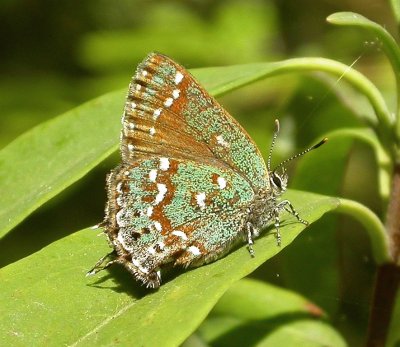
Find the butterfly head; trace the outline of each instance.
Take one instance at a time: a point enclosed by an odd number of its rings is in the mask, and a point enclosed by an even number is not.
[[[307,153],[312,150],[317,148],[326,142],[328,138],[325,138],[315,145],[287,159],[283,161],[273,170],[271,170],[271,161],[272,153],[275,143],[277,137],[280,129],[279,121],[276,118],[275,123],[276,128],[273,137],[270,149],[267,163],[267,167],[269,175],[269,179],[270,185],[272,189],[276,196],[282,194],[286,190],[288,181],[288,176],[286,172],[285,165],[292,160],[297,158]]]
[[[275,195],[279,195],[285,191],[287,187],[288,180],[288,176],[285,169],[283,167],[280,173],[275,170],[271,172],[269,180],[270,180],[270,185],[275,193]]]

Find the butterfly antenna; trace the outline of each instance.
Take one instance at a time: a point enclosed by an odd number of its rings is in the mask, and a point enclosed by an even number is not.
[[[271,162],[272,152],[275,145],[276,140],[279,133],[280,127],[279,120],[277,119],[275,119],[275,129],[272,141],[270,148],[267,163],[267,168],[269,173],[271,170]]]
[[[290,161],[304,155],[305,154],[319,147],[325,143],[327,142],[328,138],[325,138],[319,142],[311,147],[289,158],[281,162],[274,170],[275,171],[279,168],[283,166]]]

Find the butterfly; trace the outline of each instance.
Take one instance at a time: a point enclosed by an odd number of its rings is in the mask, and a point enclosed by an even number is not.
[[[279,124],[277,120],[267,165],[250,136],[184,68],[166,56],[158,53],[150,53],[138,67],[129,88],[123,114],[120,147],[122,163],[107,175],[107,199],[104,221],[97,226],[103,228],[114,251],[100,259],[88,274],[93,274],[115,263],[122,264],[139,281],[148,287],[155,288],[160,287],[162,270],[169,265],[188,267],[199,266],[222,257],[238,244],[247,242],[250,254],[254,256],[253,244],[260,231],[272,221],[275,226],[278,246],[281,242],[279,214],[285,210],[295,216],[299,222],[307,225],[288,200],[279,200],[280,195],[286,190],[288,177],[283,166],[290,160],[320,146],[326,139],[314,146],[283,162],[272,171],[270,165],[272,149],[279,131]]]

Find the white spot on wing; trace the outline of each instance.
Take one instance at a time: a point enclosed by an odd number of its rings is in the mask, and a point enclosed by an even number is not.
[[[164,101],[164,105],[167,107],[170,107],[171,106],[173,102],[173,98],[167,98],[165,102]]]
[[[122,244],[120,245],[124,245],[124,241],[123,236],[121,232],[119,232],[117,238],[117,240]]]
[[[196,199],[198,206],[202,209],[204,209],[206,206],[205,202],[206,196],[207,195],[203,192],[196,194]]]
[[[145,76],[149,73],[145,70],[143,70],[142,73],[143,76]]]
[[[170,165],[169,159],[165,157],[161,157],[160,160],[160,169],[164,171],[168,170],[168,169]]]
[[[198,247],[194,246],[190,246],[188,249],[192,254],[196,256],[201,255],[200,249]]]
[[[153,255],[156,253],[155,249],[153,247],[149,247],[147,251],[149,251],[147,252]]]
[[[219,136],[216,136],[217,143],[222,146],[225,147],[229,147],[229,143],[227,142],[226,141],[222,135],[217,135]]]
[[[183,78],[183,74],[182,73],[178,71],[175,76],[175,84],[177,85],[181,82]]]
[[[139,268],[140,271],[146,274],[150,273],[148,272],[150,271],[146,268],[141,266]]]
[[[116,187],[117,192],[121,194],[122,192],[123,194],[122,187],[122,182],[119,182]]]
[[[141,90],[142,86],[140,84],[136,84],[136,90],[139,91]]]
[[[146,214],[149,218],[152,214],[153,212],[153,206],[149,206],[147,210]]]
[[[156,169],[152,169],[151,171],[150,169],[149,176],[150,181],[155,182],[157,177],[157,171]]]
[[[156,197],[155,202],[154,204],[156,205],[161,202],[164,198],[167,191],[166,185],[161,183],[158,183],[157,186],[159,192],[158,193]]]
[[[122,219],[123,211],[122,209],[118,211],[116,215],[116,220],[119,227],[125,227],[125,223]]]
[[[153,136],[154,135],[156,131],[154,127],[151,127],[149,131],[150,135]]]
[[[187,240],[188,238],[186,234],[183,231],[175,230],[172,233],[172,234],[181,238],[184,240]]]
[[[162,231],[162,226],[160,222],[156,221],[155,220],[154,225],[155,229],[160,232]]]
[[[125,177],[126,176],[129,176],[130,172],[128,170],[124,172]]]
[[[226,178],[224,178],[220,176],[219,176],[217,180],[218,184],[220,189],[224,189],[226,187],[226,183],[227,183],[225,179]]]
[[[132,264],[137,267],[140,271],[146,274],[150,271],[149,270],[141,265],[139,261],[137,259],[133,258],[132,259]]]
[[[154,109],[153,115],[153,119],[156,120],[160,115],[162,110],[160,109],[156,109],[155,111]]]
[[[135,109],[137,105],[136,104],[135,102],[131,102],[130,105],[132,109]]]
[[[132,131],[135,127],[135,124],[133,122],[129,122],[129,127]]]
[[[128,144],[128,146],[127,146],[129,151],[133,151],[134,149],[134,145],[130,144]]]
[[[175,89],[175,91],[174,89],[172,95],[174,99],[177,99],[178,98],[180,94],[180,90],[179,89]]]

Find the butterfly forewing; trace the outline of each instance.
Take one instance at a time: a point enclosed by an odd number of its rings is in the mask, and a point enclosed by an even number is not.
[[[121,147],[123,162],[129,163],[141,158],[160,156],[179,158],[186,158],[205,162],[210,161],[214,163],[218,160],[240,173],[249,180],[256,189],[268,184],[266,178],[268,174],[262,157],[255,144],[244,130],[197,82],[184,68],[167,57],[156,53],[151,53],[139,66],[130,86],[123,119],[123,129]]]
[[[163,56],[154,54],[150,54],[139,66],[129,88],[127,100],[122,121],[123,125],[121,147],[122,159],[124,163],[135,163],[138,159],[158,157],[157,156],[180,158],[212,158],[212,153],[205,143],[196,141],[187,130],[184,117],[176,110],[184,101],[179,86],[182,82],[178,70],[173,73],[166,69],[161,69],[158,65]]]

